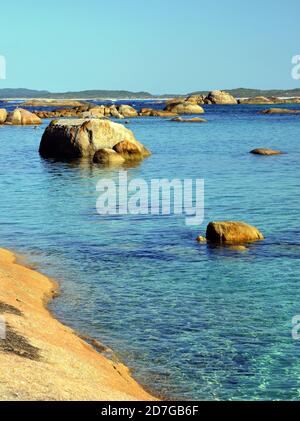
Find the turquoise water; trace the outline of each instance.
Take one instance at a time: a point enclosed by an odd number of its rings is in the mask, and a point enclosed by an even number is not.
[[[208,124],[181,124],[157,118],[132,119],[129,126],[139,140],[152,150],[153,156],[129,171],[129,177],[158,178],[205,178],[205,221],[199,228],[186,226],[183,216],[134,216],[102,217],[96,213],[96,184],[101,177],[118,177],[117,171],[105,171],[94,165],[58,163],[41,160],[38,153],[39,142],[47,121],[38,129],[27,127],[0,127],[0,189],[1,193],[0,224],[1,246],[21,252],[38,269],[60,281],[62,295],[50,306],[61,320],[84,333],[92,335],[113,349],[123,362],[132,368],[135,378],[153,391],[173,398],[196,399],[300,399],[300,343],[291,339],[291,318],[300,312],[299,166],[300,162],[300,117],[296,115],[273,116],[256,114],[260,106],[206,106]],[[204,234],[207,222],[220,219],[242,220],[259,227],[267,240],[250,245],[248,252],[243,253],[224,248],[215,248],[198,244],[194,239],[199,233]],[[286,155],[271,157],[254,156],[247,152],[256,147],[269,147],[286,151]]]

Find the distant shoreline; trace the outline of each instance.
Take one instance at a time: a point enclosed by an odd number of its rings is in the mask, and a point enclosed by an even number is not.
[[[56,106],[50,103],[56,101],[66,102],[66,103],[71,101],[86,102],[92,101],[95,102],[118,102],[122,101],[133,102],[144,101],[161,102],[165,102],[172,99],[177,98],[185,98],[185,96],[175,96],[177,97],[151,98],[80,98],[76,97],[64,98],[44,98],[40,97],[40,98],[36,97],[32,98],[28,97],[18,98],[0,98],[0,102],[6,102],[10,103],[22,101],[26,102],[27,101],[40,101],[49,102],[49,106]],[[276,98],[284,100],[300,98],[300,93],[299,96],[295,95],[296,96],[277,96]],[[238,100],[247,100],[253,97],[234,97]]]
[[[173,98],[175,97],[157,98],[78,98],[74,97],[70,98],[38,98],[36,97],[32,98],[26,97],[22,97],[24,98],[0,98],[0,101],[7,101],[11,102],[16,101],[26,101],[30,100],[43,101],[49,101],[50,106],[51,105],[51,101],[82,101],[80,102],[89,101],[165,101]]]
[[[39,99],[74,100],[114,101],[128,100],[132,101],[145,100],[165,100],[178,97],[179,99],[193,95],[206,95],[214,89],[206,90],[196,90],[192,92],[188,92],[183,94],[174,93],[152,94],[148,92],[136,92],[124,90],[101,90],[97,89],[91,90],[74,91],[64,92],[52,92],[45,90],[40,90],[17,88],[2,88],[0,91],[0,100]],[[300,88],[288,89],[267,89],[245,88],[226,89],[221,87],[220,89],[227,92],[236,98],[251,98],[259,96],[269,97],[290,98],[300,97]]]

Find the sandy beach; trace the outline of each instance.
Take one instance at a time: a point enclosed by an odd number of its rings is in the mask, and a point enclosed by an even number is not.
[[[52,280],[41,274],[17,263],[15,254],[0,248],[0,315],[6,319],[6,340],[0,340],[0,400],[106,400],[110,401],[119,400],[155,400],[155,398],[146,392],[131,376],[128,368],[121,364],[109,360],[84,341],[71,329],[57,321],[47,309],[47,302],[58,292],[58,287]]]

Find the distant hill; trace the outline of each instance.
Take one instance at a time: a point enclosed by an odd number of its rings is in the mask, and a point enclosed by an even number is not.
[[[44,97],[49,94],[49,91],[42,91],[19,88],[21,89],[12,89],[8,88],[6,89],[0,89],[0,98],[31,98]]]
[[[185,95],[172,94],[158,95],[154,95],[148,92],[134,92],[122,90],[96,90],[74,91],[57,93],[53,93],[46,90],[35,90],[19,88],[21,89],[6,88],[8,89],[0,89],[0,99],[21,98],[35,98],[68,99],[145,99],[166,98],[183,97],[196,94],[199,95],[207,95],[208,91],[197,91],[189,93]],[[236,88],[238,89],[225,90],[238,98],[249,98],[257,96],[278,97],[300,97],[300,88],[289,90],[265,90],[241,88]]]
[[[74,99],[72,98],[81,99],[120,99],[149,98],[150,100],[154,96],[147,92],[133,92],[121,90],[115,90],[111,91],[105,90],[95,90],[77,91],[71,92],[53,93],[48,91],[40,90],[21,89],[0,89],[0,98],[7,98],[5,99],[14,98],[40,98],[63,99]]]

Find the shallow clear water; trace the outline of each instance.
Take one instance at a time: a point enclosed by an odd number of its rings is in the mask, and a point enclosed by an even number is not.
[[[117,171],[104,171],[94,165],[57,163],[42,160],[38,153],[39,142],[47,121],[38,129],[27,127],[0,127],[0,230],[1,246],[21,252],[38,269],[60,281],[62,295],[50,306],[60,319],[84,333],[90,334],[112,348],[123,361],[133,369],[134,376],[153,391],[171,397],[190,399],[300,399],[300,343],[291,339],[291,318],[300,313],[299,210],[300,117],[296,115],[273,116],[256,114],[260,106],[206,106],[208,124],[181,124],[158,118],[131,119],[130,126],[137,138],[153,151],[153,156],[129,171],[129,177],[158,178],[205,178],[205,221],[201,227],[187,227],[182,216],[143,216],[101,217],[96,212],[96,183],[102,177],[118,177]],[[194,237],[204,233],[208,220],[243,220],[256,226],[265,234],[266,240],[251,245],[246,253],[198,244]],[[271,157],[254,156],[247,152],[256,147],[269,147],[286,151],[286,155]]]

